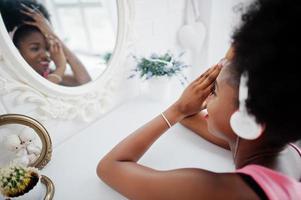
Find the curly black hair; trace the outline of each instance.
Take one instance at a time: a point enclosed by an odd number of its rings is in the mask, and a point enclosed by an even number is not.
[[[301,113],[301,98],[297,93],[301,91],[301,80],[299,72],[301,65],[299,60],[301,43],[301,29],[296,27],[301,24],[301,0],[256,0],[242,17],[242,24],[235,31],[232,37],[233,41],[234,53],[233,63],[236,71],[240,74],[247,72],[249,76],[248,86],[249,90],[248,98],[246,104],[249,113],[253,114],[258,122],[266,124],[266,131],[267,137],[273,144],[282,145],[299,140],[301,137],[301,123],[299,126],[299,121]]]
[[[33,20],[29,17],[21,13],[20,11],[23,7],[20,5],[23,4],[32,8],[37,8],[44,16],[49,22],[50,20],[50,16],[46,8],[40,3],[34,0],[0,0],[0,11],[5,25],[8,32],[12,31],[15,27],[18,27],[22,25],[24,20],[25,21],[31,21]]]

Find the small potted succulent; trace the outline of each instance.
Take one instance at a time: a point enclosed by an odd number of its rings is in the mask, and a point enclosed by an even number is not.
[[[134,72],[128,77],[131,78],[138,76],[141,80],[146,80],[149,86],[148,86],[151,92],[151,95],[156,96],[161,98],[164,96],[168,96],[169,88],[169,80],[173,77],[177,77],[182,85],[186,85],[184,84],[187,83],[187,77],[183,74],[183,69],[189,66],[182,61],[181,62],[181,57],[185,54],[181,52],[178,56],[174,56],[170,51],[161,55],[155,54],[150,55],[152,56],[139,58],[135,56],[134,57],[137,64],[135,68],[131,71]],[[163,94],[157,94],[160,90]]]
[[[42,195],[40,179],[40,176],[37,169],[32,167],[25,167],[20,165],[14,164],[12,164],[6,167],[0,168],[0,192],[3,197],[9,199],[24,200],[31,199],[31,200],[35,199],[39,199]]]

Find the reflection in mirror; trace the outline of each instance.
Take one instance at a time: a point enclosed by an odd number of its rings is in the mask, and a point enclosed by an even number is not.
[[[41,153],[42,145],[41,140],[32,128],[23,125],[15,124],[8,124],[0,127],[0,144],[1,142],[0,149],[0,167],[5,166],[12,162],[16,162],[25,166],[32,166],[39,157]]]
[[[110,0],[0,0],[0,7],[3,20],[8,31],[15,45],[26,62],[39,74],[54,83],[66,86],[76,86],[84,84],[94,80],[101,75],[108,66],[116,42],[117,26],[117,5],[116,1]]]

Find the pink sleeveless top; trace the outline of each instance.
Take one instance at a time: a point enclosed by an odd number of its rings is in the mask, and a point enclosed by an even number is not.
[[[263,191],[270,200],[301,200],[301,183],[290,177],[283,175],[283,174],[265,167],[260,166],[251,164],[244,167],[240,169],[236,170],[236,172],[248,175],[253,178],[253,179]],[[291,146],[297,150],[301,157],[301,152],[299,148],[291,143]]]

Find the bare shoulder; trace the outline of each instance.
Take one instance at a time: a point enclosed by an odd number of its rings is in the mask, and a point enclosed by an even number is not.
[[[205,193],[200,194],[202,198],[206,197],[208,193],[208,199],[242,199],[249,200],[247,199],[254,200],[259,199],[257,195],[247,184],[241,177],[238,173],[215,173],[200,169],[196,169],[194,178],[196,179],[195,186],[199,188],[199,191],[203,191]],[[191,171],[186,174],[192,173],[189,175],[193,176],[194,172]]]
[[[247,199],[254,200],[259,199],[257,195],[244,181],[238,174],[234,173],[216,173],[200,169],[178,169],[178,170],[163,172],[158,172],[160,173],[167,174],[162,176],[162,179],[165,175],[165,178],[169,177],[170,179],[171,185],[173,189],[169,187],[170,191],[175,190],[176,192],[172,199],[211,199],[211,200],[228,199],[238,200],[240,199],[249,200]],[[164,188],[164,186],[161,187]]]
[[[120,164],[124,165],[117,170],[116,169],[113,178],[103,176],[102,179],[104,181],[116,190],[130,199],[143,199],[169,200],[188,199],[190,200],[199,199],[259,199],[253,191],[240,177],[240,176],[234,173],[216,173],[205,170],[193,168],[188,168],[163,171],[156,170],[134,163],[127,163]]]
[[[224,190],[230,191],[228,194],[227,199],[242,199],[246,200],[250,199],[251,200],[255,200],[260,199],[258,196],[242,178],[238,173],[221,173],[220,176],[219,180],[220,184],[224,186]]]

